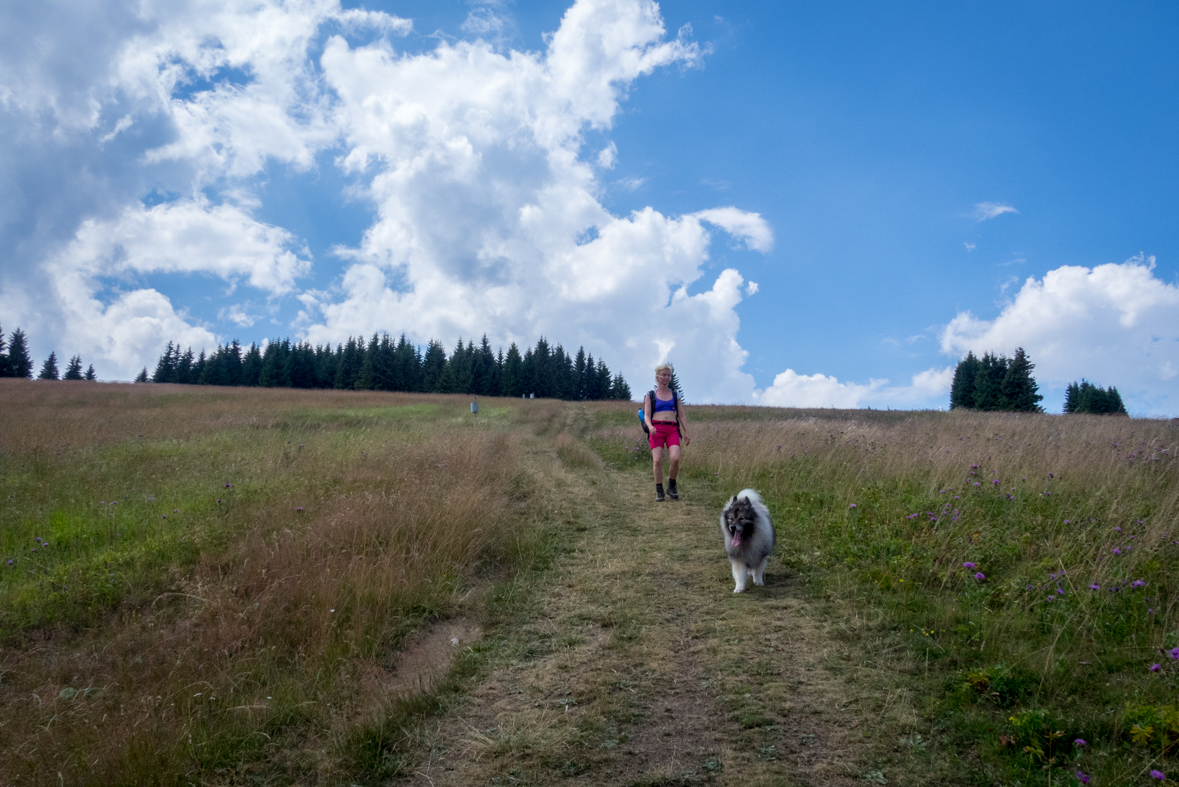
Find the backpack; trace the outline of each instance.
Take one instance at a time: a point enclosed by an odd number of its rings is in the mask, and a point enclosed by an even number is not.
[[[650,430],[645,418],[645,408],[638,409],[638,416],[641,426],[646,434],[650,434]],[[676,413],[676,425],[678,431],[678,393],[672,388],[674,412]],[[653,389],[646,394],[652,402],[654,413],[655,390]]]

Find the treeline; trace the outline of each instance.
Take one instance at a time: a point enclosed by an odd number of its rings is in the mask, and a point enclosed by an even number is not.
[[[1080,413],[1129,415],[1116,388],[1112,386],[1104,390],[1082,379],[1080,383],[1073,382],[1067,387],[1064,408],[1064,414]]]
[[[980,359],[971,352],[957,365],[951,387],[950,402],[951,409],[971,409],[987,411],[1027,412],[1043,412],[1043,408],[1038,404],[1043,398],[1038,392],[1038,386],[1030,371],[1034,368],[1023,348],[1018,348],[1011,359],[987,353]]]
[[[32,378],[33,362],[28,351],[27,335],[18,327],[9,339],[5,339],[2,329],[0,329],[0,377]],[[37,379],[50,380],[64,379],[69,380],[97,380],[93,364],[83,373],[81,357],[76,355],[70,358],[64,376],[60,374],[55,350],[49,356],[43,364]]]
[[[263,350],[253,343],[247,348],[234,341],[219,347],[207,356],[203,349],[198,355],[170,341],[151,375],[144,367],[136,382],[240,386],[323,388],[513,396],[529,395],[570,400],[631,400],[630,388],[620,373],[612,375],[605,362],[579,349],[575,356],[566,352],[561,345],[551,346],[544,337],[522,354],[516,344],[494,353],[485,335],[479,345],[460,339],[449,357],[440,341],[431,340],[424,350],[409,342],[404,334],[396,342],[387,334],[375,334],[366,342],[362,336],[335,346],[294,343],[287,339],[269,342]]]

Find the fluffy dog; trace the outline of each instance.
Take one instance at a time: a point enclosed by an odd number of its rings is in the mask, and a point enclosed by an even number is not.
[[[744,593],[748,574],[752,574],[753,584],[764,585],[764,574],[768,557],[776,542],[776,537],[769,512],[758,493],[752,489],[744,489],[728,501],[722,510],[720,521],[726,552],[731,563],[735,586],[734,593]]]

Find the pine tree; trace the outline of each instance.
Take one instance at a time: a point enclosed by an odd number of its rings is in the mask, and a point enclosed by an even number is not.
[[[614,400],[625,401],[630,401],[632,397],[631,391],[623,376],[619,373],[614,376],[611,386],[610,398]]]
[[[1042,407],[1038,404],[1043,398],[1038,392],[1038,386],[1030,371],[1036,367],[1030,361],[1022,347],[1018,347],[1008,365],[1001,387],[1005,410],[1016,412],[1042,412]]]
[[[975,405],[975,383],[980,365],[979,359],[972,352],[968,352],[967,356],[957,365],[951,389],[950,409],[973,409]]]
[[[439,385],[447,362],[444,346],[438,340],[432,340],[428,345],[422,361],[421,388],[423,392],[439,392]]]
[[[242,368],[241,385],[253,387],[258,386],[263,363],[261,352],[256,343],[252,343],[249,350],[245,354],[242,364]],[[191,355],[191,348],[188,353]]]
[[[46,359],[38,376],[38,380],[56,380],[60,379],[55,352],[52,350],[50,356]]]
[[[95,369],[92,363],[88,368],[85,374],[84,379],[87,381],[96,381],[97,377]]]
[[[65,374],[63,376],[63,380],[82,380],[83,378],[81,357],[76,355],[69,360]]]
[[[672,370],[669,385],[670,389],[676,392],[678,398],[683,399],[683,393],[679,383],[678,378],[673,368]]]
[[[502,364],[502,372],[501,391],[502,395],[514,397],[524,394],[523,384],[523,361],[517,345],[512,342]]]
[[[364,358],[363,338],[358,340],[350,336],[340,353],[340,357],[334,382],[334,388],[350,390],[355,388],[363,366]]]
[[[147,370],[145,366],[141,371],[136,377],[134,381],[136,383],[147,383],[148,379]]]
[[[1006,403],[1003,395],[1002,384],[1007,372],[1008,360],[1002,356],[997,357],[990,353],[986,353],[981,360],[979,368],[975,381],[975,408],[984,411],[1001,411],[1006,409]]]
[[[1064,413],[1113,414],[1127,415],[1123,402],[1116,388],[1103,389],[1083,379],[1079,384],[1075,382],[1069,385],[1066,391]]]
[[[7,363],[7,374],[11,377],[29,379],[32,375],[33,363],[28,351],[26,334],[19,327],[13,333],[10,339]]]
[[[158,360],[156,368],[150,380],[156,383],[187,382],[187,380],[177,380],[177,364],[179,353],[179,348],[174,346],[173,342],[169,341],[164,352]]]
[[[5,352],[7,344],[1,327],[0,329],[0,377],[8,377],[8,372],[7,368],[8,364],[8,357]]]

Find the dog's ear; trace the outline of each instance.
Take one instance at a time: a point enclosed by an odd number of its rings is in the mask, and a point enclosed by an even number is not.
[[[741,503],[742,502],[747,505],[750,504],[749,498],[746,496],[741,499]]]

